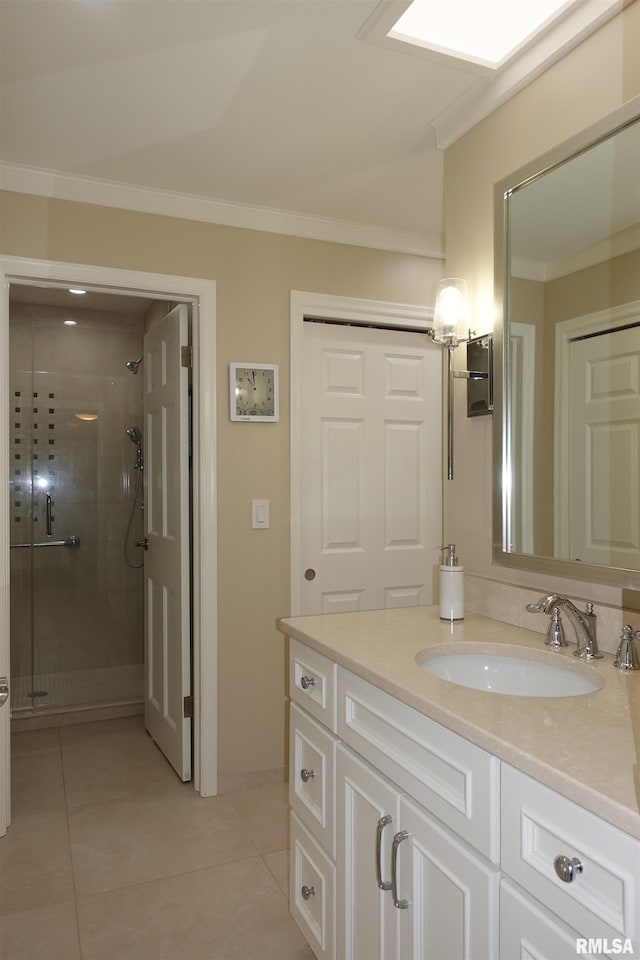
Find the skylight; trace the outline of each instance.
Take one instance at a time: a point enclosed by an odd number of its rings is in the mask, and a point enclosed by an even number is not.
[[[584,0],[534,0],[530,2],[514,2],[510,0],[414,0],[389,32],[388,36],[444,54],[496,69],[502,65],[524,45],[567,10],[580,4]]]

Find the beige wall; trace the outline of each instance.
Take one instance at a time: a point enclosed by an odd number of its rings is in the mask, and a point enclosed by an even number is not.
[[[441,275],[441,261],[350,246],[327,243],[4,192],[0,194],[1,252],[8,255],[84,263],[216,280],[217,288],[217,372],[218,381],[219,629],[219,767],[222,777],[280,767],[284,764],[285,640],[274,629],[275,618],[289,614],[289,298],[291,289],[426,305],[434,304],[436,283]],[[228,419],[228,363],[233,360],[274,362],[281,365],[281,418],[278,424],[231,423]],[[271,500],[271,530],[250,530],[250,502],[253,497]]]
[[[640,2],[634,0],[625,10],[450,147],[445,154],[445,230],[447,249],[446,275],[467,277],[479,333],[491,329],[494,321],[493,276],[493,185],[530,161],[603,118],[640,92]],[[492,505],[491,424],[488,419],[467,420],[464,415],[462,391],[456,390],[456,478],[447,484],[445,494],[446,540],[456,542],[459,555],[467,571],[484,577],[541,588],[573,589],[574,595],[615,603],[620,601],[620,592],[602,586],[571,583],[510,570],[492,565]]]

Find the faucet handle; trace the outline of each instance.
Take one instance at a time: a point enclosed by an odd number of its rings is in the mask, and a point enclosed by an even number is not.
[[[538,613],[543,613],[544,611],[541,604],[530,603],[526,606],[527,612]]]
[[[623,625],[622,632],[614,664],[615,667],[625,671],[640,670],[640,655],[635,641],[640,639],[640,631],[634,631],[630,625]]]
[[[568,643],[566,639],[560,613],[558,607],[554,607],[551,614],[551,620],[545,641],[545,644],[554,648],[567,647]]]

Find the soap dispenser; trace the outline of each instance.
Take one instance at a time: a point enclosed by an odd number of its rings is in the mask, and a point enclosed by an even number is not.
[[[458,559],[455,553],[455,544],[449,544],[441,548],[443,554],[439,577],[440,613],[440,619],[449,621],[462,620],[464,616],[464,568],[458,564]]]

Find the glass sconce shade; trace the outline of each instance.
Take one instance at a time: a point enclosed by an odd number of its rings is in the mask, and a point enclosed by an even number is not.
[[[437,291],[433,323],[433,337],[435,341],[450,347],[455,347],[463,340],[468,339],[468,314],[466,280],[459,278],[440,279],[437,287]]]

